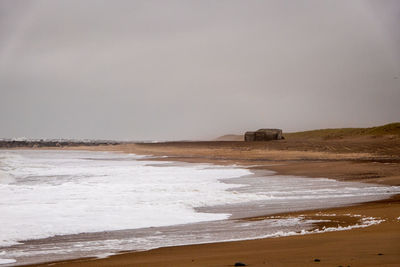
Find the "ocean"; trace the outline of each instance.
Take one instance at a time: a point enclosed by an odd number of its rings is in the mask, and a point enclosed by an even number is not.
[[[159,247],[272,237],[307,233],[316,221],[301,217],[272,217],[266,220],[242,220],[248,217],[302,210],[333,207],[381,199],[400,192],[400,187],[384,186],[354,182],[341,182],[324,178],[312,178],[278,175],[270,171],[257,171],[239,166],[221,166],[209,164],[197,164],[169,161],[156,161],[150,156],[105,152],[53,150],[0,150],[0,264],[14,265],[92,256],[103,257],[125,250],[145,250]],[[365,227],[379,222],[378,218],[364,218],[363,223],[354,227]]]

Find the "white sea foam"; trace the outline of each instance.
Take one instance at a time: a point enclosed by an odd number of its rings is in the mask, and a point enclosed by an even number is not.
[[[0,264],[9,264],[14,263],[17,261],[14,259],[1,259],[0,257]]]
[[[37,151],[10,151],[1,153],[2,171],[15,178],[14,183],[0,184],[0,215],[2,213],[0,245],[8,245],[19,240],[42,238],[57,235],[148,227],[161,226],[222,219],[228,218],[229,214],[213,214],[194,212],[194,207],[210,204],[232,203],[259,198],[249,195],[238,196],[226,190],[240,185],[230,185],[218,181],[219,178],[230,178],[250,174],[248,170],[236,168],[207,168],[210,166],[168,166],[162,167],[154,166],[154,162],[137,161],[138,156],[106,153]]]

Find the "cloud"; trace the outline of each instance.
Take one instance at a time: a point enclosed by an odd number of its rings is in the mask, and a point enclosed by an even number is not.
[[[309,128],[374,125],[396,120],[400,111],[398,104],[400,98],[399,79],[394,79],[400,72],[395,62],[400,62],[396,49],[400,35],[393,26],[398,17],[386,7],[375,8],[376,2],[354,1],[349,2],[289,1],[172,1],[32,1],[30,6],[17,1],[2,1],[0,9],[10,11],[1,19],[0,70],[0,136],[56,137],[128,139],[192,139],[207,138],[230,132],[241,132],[249,128],[278,127],[288,130],[300,130]],[[388,2],[393,8],[399,6],[394,2]]]

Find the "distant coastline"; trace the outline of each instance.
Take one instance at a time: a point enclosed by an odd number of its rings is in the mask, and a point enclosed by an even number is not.
[[[58,139],[25,139],[21,140],[17,139],[0,139],[0,148],[24,148],[24,147],[28,148],[51,147],[65,147],[84,146],[88,146],[111,145],[116,145],[124,143],[122,142],[107,140],[80,140]]]

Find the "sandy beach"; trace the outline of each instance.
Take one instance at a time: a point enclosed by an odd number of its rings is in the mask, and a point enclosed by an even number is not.
[[[337,267],[400,266],[400,0],[326,1],[307,0],[231,1],[141,1],[0,0],[0,267],[27,266],[85,267],[98,266],[182,267],[253,266],[332,266]]]
[[[285,214],[279,216],[301,215],[321,219],[321,216],[332,216],[342,227],[352,223],[349,214],[378,218],[383,221],[379,224],[368,227],[349,230],[284,237],[242,241],[160,248],[143,252],[126,252],[103,259],[85,259],[37,265],[32,266],[197,266],[232,266],[238,261],[251,266],[397,266],[400,262],[400,199],[398,195],[386,200],[365,203],[358,205],[321,210],[316,210]],[[157,157],[153,160],[174,160],[178,161],[226,164],[237,164],[254,170],[261,169],[273,170],[279,174],[294,175],[302,175],[310,177],[323,177],[349,181],[358,181],[391,185],[400,185],[400,148],[398,139],[381,137],[333,141],[328,140],[303,142],[288,140],[255,143],[235,142],[180,142],[145,144],[128,144],[112,146],[86,147],[71,148],[104,151],[114,151],[166,157]],[[330,226],[319,223],[314,229]],[[260,220],[264,218],[260,217],[252,219]]]

